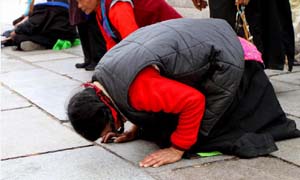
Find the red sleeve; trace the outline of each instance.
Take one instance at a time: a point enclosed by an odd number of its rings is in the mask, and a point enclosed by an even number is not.
[[[197,140],[198,133],[201,121],[204,113],[205,103],[205,98],[202,93],[195,89],[182,83],[160,76],[159,72],[155,68],[151,67],[148,67],[141,71],[138,75],[130,87],[129,94],[129,99],[131,104],[134,109],[141,111],[145,111],[158,112],[162,111],[169,113],[179,114],[179,121],[176,130],[172,133],[171,137],[171,141],[174,147],[184,150],[188,150]]]
[[[122,2],[120,1],[113,5],[109,11],[109,18],[111,23],[119,33],[120,34],[122,39],[123,39],[133,32],[139,28],[135,20],[135,16],[134,14],[132,5],[128,2]]]

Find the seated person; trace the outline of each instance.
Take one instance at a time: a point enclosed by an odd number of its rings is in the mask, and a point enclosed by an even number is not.
[[[68,10],[69,6],[67,0],[35,0],[34,3],[34,7],[32,12],[26,21],[19,25],[12,31],[10,35],[13,41],[13,45],[17,46],[19,50],[29,51],[30,50],[47,49],[51,49],[57,41],[58,39],[67,40],[73,42],[78,36],[75,27],[71,26],[69,22],[69,17]]]
[[[219,19],[176,19],[155,24],[139,29],[126,38],[104,55],[95,70],[91,83],[84,84],[84,89],[76,94],[70,99],[67,109],[67,114],[75,131],[90,141],[94,141],[101,137],[103,142],[107,144],[112,138],[114,142],[124,142],[139,138],[151,140],[159,144],[161,149],[145,157],[140,163],[140,167],[157,167],[162,165],[179,161],[184,155],[201,151],[215,151],[247,158],[265,155],[277,150],[275,141],[300,136],[300,131],[296,129],[295,122],[287,118],[279,103],[272,86],[264,71],[261,55],[255,46],[242,38],[238,38],[228,23]],[[127,120],[135,125],[128,131],[124,132],[123,124]]]

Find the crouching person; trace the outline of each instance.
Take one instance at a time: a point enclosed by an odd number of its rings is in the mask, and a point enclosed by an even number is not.
[[[26,21],[19,25],[12,31],[10,35],[12,40],[12,45],[17,46],[18,50],[28,51],[35,50],[48,49],[52,49],[56,43],[58,39],[70,41],[72,43],[78,36],[75,27],[71,26],[69,22],[69,16],[68,11],[69,5],[67,0],[37,0],[32,2],[34,5],[33,10]]]
[[[102,143],[108,143],[112,138],[114,142],[123,142],[141,138],[154,141],[160,145],[161,149],[145,157],[140,163],[140,167],[156,167],[178,161],[186,154],[202,151],[212,151],[217,150],[225,153],[247,158],[265,155],[278,149],[273,141],[300,136],[300,132],[296,128],[294,121],[287,119],[276,97],[274,90],[263,69],[261,55],[253,45],[242,39],[237,37],[232,29],[225,21],[216,19],[175,19],[141,28],[123,40],[106,54],[97,66],[91,83],[85,83],[82,91],[77,93],[70,99],[67,110],[68,116],[75,130],[88,140],[93,141],[102,136]],[[134,125],[129,131],[123,132],[123,125],[126,120],[131,121]]]

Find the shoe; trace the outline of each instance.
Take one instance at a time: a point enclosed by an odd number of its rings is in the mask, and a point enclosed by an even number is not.
[[[95,68],[97,64],[90,64],[86,66],[85,69],[87,71],[91,71],[95,70]]]
[[[83,63],[76,63],[75,66],[77,68],[84,68],[89,65],[89,64],[85,62]]]
[[[20,43],[20,49],[24,51],[40,50],[42,50],[46,49],[45,47],[39,44],[35,43],[31,41],[24,41]]]

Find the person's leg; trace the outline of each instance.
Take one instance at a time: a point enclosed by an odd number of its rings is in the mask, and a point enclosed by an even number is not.
[[[295,59],[295,41],[293,25],[292,19],[291,8],[288,0],[277,0],[277,9],[279,16],[281,27],[281,40],[283,44],[284,49],[284,53],[286,56],[288,60],[289,69],[292,70],[292,67]]]
[[[106,52],[106,46],[105,41],[101,33],[97,24],[96,18],[94,13],[89,16],[89,19],[85,22],[78,25],[78,30],[82,46],[82,48],[84,55],[84,63],[75,64],[77,68],[84,68],[87,70],[94,70],[95,66],[97,65],[99,61]]]
[[[84,57],[84,61],[83,63],[79,63],[75,64],[75,67],[78,68],[84,68],[88,65],[90,64],[91,60],[90,54],[90,50],[88,30],[87,22],[84,22],[77,25],[77,26],[80,39],[83,53]]]
[[[255,45],[260,52],[262,53],[264,52],[263,43],[263,31],[262,12],[262,2],[259,0],[251,0],[248,5],[247,5],[245,10],[247,22],[248,22],[251,35],[253,36],[253,40]]]
[[[106,52],[106,46],[105,41],[99,28],[94,14],[92,17],[91,15],[87,23],[88,29],[88,35],[87,35],[89,46],[89,51],[88,51],[90,59],[90,64],[85,67],[86,70],[94,70],[95,68],[95,67]]]
[[[14,43],[13,45],[17,46],[18,51],[19,50],[28,51],[36,50],[51,49],[53,45],[53,43],[56,43],[50,38],[48,38],[44,36],[38,35],[33,35],[29,36],[22,34],[16,34],[13,41]]]

